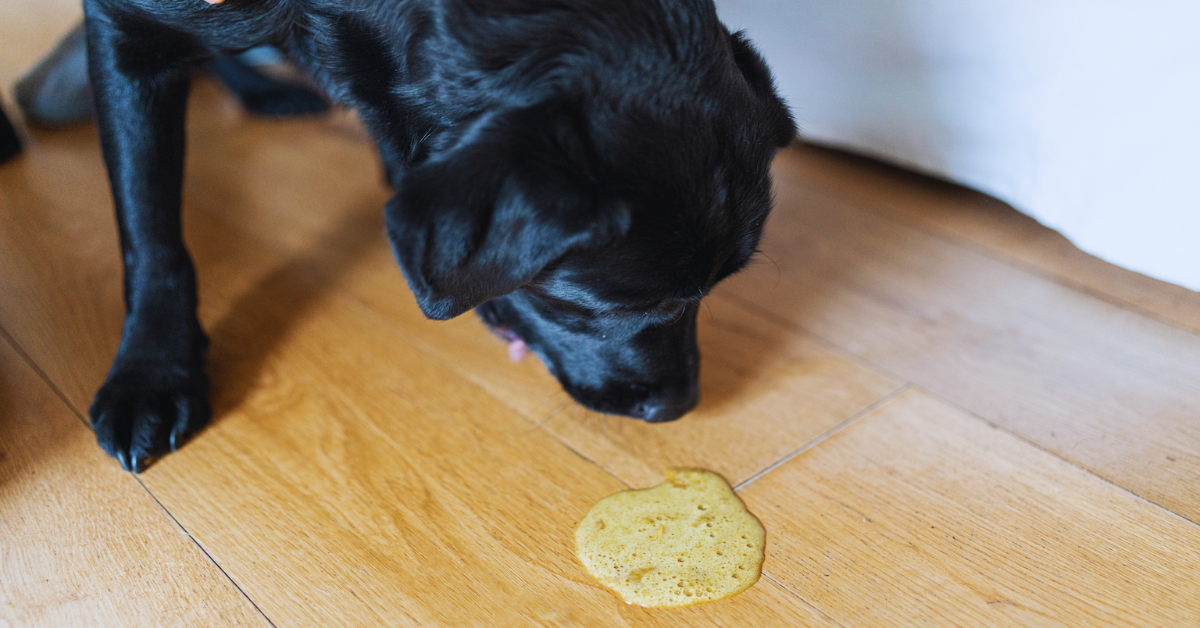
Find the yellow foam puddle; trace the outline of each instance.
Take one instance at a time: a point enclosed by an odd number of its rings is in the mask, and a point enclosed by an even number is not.
[[[577,556],[589,573],[628,603],[657,608],[678,608],[724,599],[746,590],[758,580],[764,557],[765,531],[720,475],[700,469],[670,468],[665,471],[666,482],[649,489],[623,491],[601,499],[578,525],[575,535]]]

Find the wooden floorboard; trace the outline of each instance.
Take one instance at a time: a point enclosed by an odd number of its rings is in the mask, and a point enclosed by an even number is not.
[[[770,218],[762,249],[767,262],[729,280],[727,290],[747,305],[845,349],[897,378],[919,386],[1182,515],[1200,522],[1200,373],[1200,336],[1133,312],[877,213],[803,184],[784,161],[776,167],[778,210]]]
[[[110,201],[98,205],[95,200],[104,198],[107,186],[94,129],[86,128],[31,136],[25,155],[0,169],[0,265],[0,321],[79,411],[85,409],[104,377],[117,345],[123,313],[120,261],[112,215]]]
[[[798,144],[795,149],[782,155],[780,170],[801,184],[830,193],[869,209],[904,221],[1052,279],[1194,333],[1200,333],[1200,293],[1115,266],[1082,251],[1057,232],[1043,226],[1004,203],[982,193],[864,158],[818,146]]]
[[[768,226],[765,257],[710,298],[700,318],[703,400],[697,411],[675,424],[655,426],[588,412],[574,404],[535,358],[516,364],[473,316],[435,323],[422,318],[384,240],[381,207],[388,197],[372,146],[349,114],[286,123],[248,117],[210,80],[199,80],[193,95],[184,204],[186,237],[200,273],[201,318],[210,335],[215,423],[134,481],[98,450],[81,417],[117,348],[123,311],[116,232],[94,128],[30,133],[28,154],[0,168],[0,325],[38,370],[0,345],[0,533],[3,581],[0,621],[18,625],[231,625],[272,621],[274,625],[581,626],[1198,625],[1200,509],[1200,340],[1193,332],[1200,310],[1188,293],[1105,265],[1071,248],[1052,233],[959,189],[816,150],[785,151],[776,162],[778,211]],[[735,483],[768,530],[765,578],[743,596],[683,611],[649,611],[624,605],[589,578],[572,556],[573,525],[597,499],[615,490],[657,483],[665,464],[717,469]],[[0,18],[25,25],[18,38],[0,43],[0,79],[10,80],[77,17],[75,5],[16,0],[0,7]]]
[[[93,434],[0,333],[0,584],[0,626],[266,626],[270,625],[233,583],[178,526],[133,477],[113,472],[111,460],[97,448]]]
[[[1200,528],[973,417],[921,393],[909,391],[818,446],[749,485],[741,494],[769,531],[766,570],[780,583],[804,596],[845,626],[1200,626]]]

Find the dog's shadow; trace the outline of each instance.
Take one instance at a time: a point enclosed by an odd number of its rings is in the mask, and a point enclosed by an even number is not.
[[[701,378],[701,413],[719,415],[738,411],[759,398],[772,397],[789,406],[805,396],[794,390],[801,379],[818,382],[830,376],[831,358],[840,354],[811,329],[828,316],[828,304],[844,292],[862,282],[872,263],[868,255],[856,254],[850,245],[863,235],[864,226],[847,219],[838,199],[812,190],[792,173],[794,166],[785,164],[776,171],[776,206],[765,228],[762,249],[747,269],[721,283],[705,303],[711,306],[700,312]]]
[[[382,204],[377,202],[371,207],[353,205],[309,244],[242,290],[209,328],[211,343],[208,363],[214,424],[231,415],[259,388],[265,385],[271,359],[279,357],[281,348],[299,325],[332,294],[353,270],[386,245],[383,233]]]
[[[744,405],[755,396],[762,393],[762,385],[787,357],[786,353],[791,341],[789,329],[784,325],[764,318],[754,305],[739,298],[729,291],[718,287],[713,296],[705,300],[698,315],[700,348],[702,361],[701,376],[701,403],[697,410],[707,413],[723,414]],[[754,269],[748,272],[773,272],[773,269]]]

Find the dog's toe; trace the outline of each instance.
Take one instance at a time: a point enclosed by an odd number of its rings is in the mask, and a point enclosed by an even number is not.
[[[119,462],[124,470],[140,473],[158,456],[178,449],[190,435],[207,423],[211,415],[207,394],[207,385],[202,373],[198,375],[179,369],[151,369],[141,368],[112,374],[98,393],[90,411],[94,430],[100,447]]]

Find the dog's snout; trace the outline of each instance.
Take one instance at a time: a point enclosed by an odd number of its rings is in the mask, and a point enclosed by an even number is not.
[[[663,423],[677,420],[694,408],[698,402],[698,391],[694,388],[680,393],[647,400],[636,404],[632,411],[633,416],[640,418],[649,423]]]

